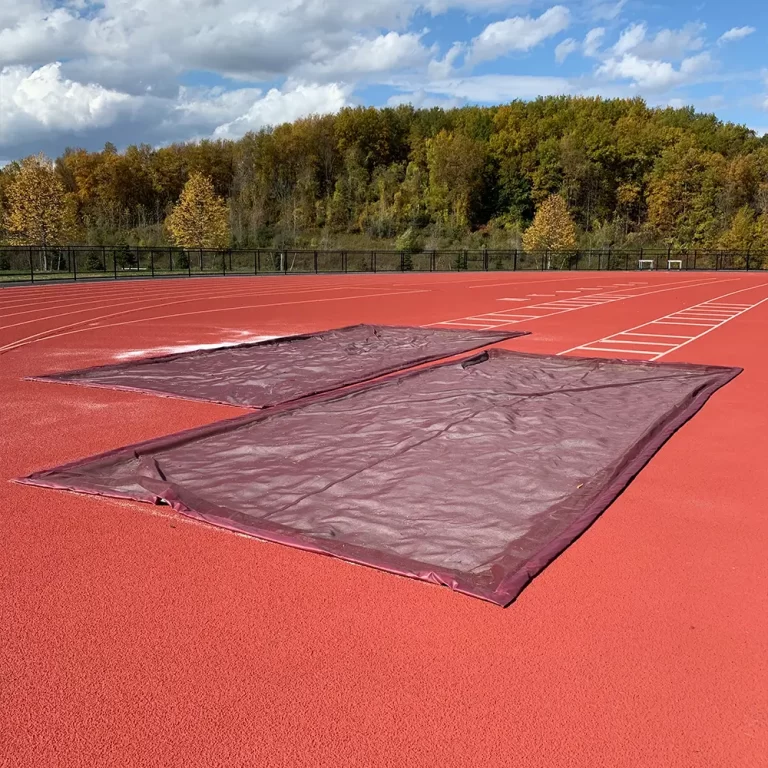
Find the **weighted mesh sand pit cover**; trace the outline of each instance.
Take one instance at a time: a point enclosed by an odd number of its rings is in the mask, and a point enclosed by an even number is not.
[[[42,376],[32,379],[142,392],[242,406],[260,408],[339,388],[424,363],[473,351],[488,345],[528,334],[524,331],[483,331],[463,329],[442,330],[425,328],[367,325],[362,324],[314,334],[308,334],[222,348],[202,350]]]
[[[22,482],[153,502],[162,499],[182,513],[230,529],[441,584],[504,606],[516,597],[528,581],[586,529],[677,428],[692,416],[712,393],[736,375],[740,369],[527,355],[496,349],[460,363],[446,363],[338,395],[325,396],[158,439],[33,475]],[[289,573],[285,585],[295,585]]]

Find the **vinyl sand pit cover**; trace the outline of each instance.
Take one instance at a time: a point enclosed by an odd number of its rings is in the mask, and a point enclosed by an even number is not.
[[[493,350],[461,363],[443,364],[352,391],[239,418],[127,448],[31,476],[26,482],[150,501],[165,500],[180,512],[230,529],[438,583],[502,605],[512,601],[528,581],[590,525],[673,432],[697,411],[712,393],[738,373],[738,369],[541,356]],[[285,584],[296,584],[289,573]]]
[[[214,349],[201,350],[37,377],[32,379],[143,392],[257,408],[261,408],[346,386],[420,364],[473,351],[485,346],[524,335],[526,331],[483,331],[463,329],[442,330],[413,327],[382,326],[362,324],[319,333],[279,338],[273,340]]]

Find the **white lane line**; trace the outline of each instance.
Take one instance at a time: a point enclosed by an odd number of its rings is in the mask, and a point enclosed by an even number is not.
[[[679,322],[668,320],[661,319],[656,321],[652,324],[670,325],[681,326],[691,326],[712,327],[711,324],[706,323],[694,322]]]
[[[129,320],[100,324],[99,321],[127,313],[121,312],[94,318],[84,328],[82,322],[51,329],[16,340],[0,347],[0,354],[35,343],[85,332],[158,321],[174,318],[204,315],[242,310],[254,312],[279,307],[364,299],[374,299],[391,296],[401,296],[407,293],[412,294],[429,293],[430,289],[418,290],[385,292],[372,295],[366,294],[347,296],[341,296],[294,301],[273,302],[264,304],[250,304],[217,308],[203,309],[137,318]]]
[[[445,322],[440,325],[447,325],[459,327],[467,327],[477,329],[485,329],[495,327],[488,324],[480,324],[465,322]]]
[[[682,310],[679,312],[673,314],[686,315],[696,314],[699,315],[706,315],[716,317],[730,316],[738,312],[740,310],[727,310],[696,309],[694,310]]]
[[[704,331],[697,336],[682,343],[673,349],[665,351],[652,359],[654,360],[659,359],[670,352],[675,351],[708,334],[716,328],[718,328],[736,318],[742,315],[767,301],[768,301],[768,296],[752,305],[747,307],[735,316],[724,321],[717,326]],[[762,285],[767,285],[767,283]]]
[[[617,335],[625,335],[658,338],[673,338],[684,339],[695,338],[690,336],[684,335],[666,334],[662,334],[642,332],[621,332]]]
[[[548,279],[530,280],[519,279],[511,281],[497,282],[490,283],[483,281],[476,281],[476,284],[467,286],[470,289],[482,289],[495,288],[507,286],[515,286],[522,289],[529,287],[534,284],[545,285],[549,284],[553,285],[559,282],[572,282],[595,279],[595,275],[581,274],[574,272],[570,273]],[[535,274],[535,271],[520,271],[520,274]],[[603,289],[611,286],[607,285],[597,287]]]
[[[700,320],[718,322],[715,318],[701,316],[697,314],[683,314],[678,312],[665,315],[663,319],[670,319],[678,321],[695,320]]]
[[[614,353],[627,354],[653,355],[657,354],[655,350],[643,350],[623,349],[603,347],[583,346],[578,348],[579,351],[610,352]]]
[[[651,346],[672,347],[677,346],[677,343],[642,341],[634,341],[616,338],[625,334],[618,333],[611,339],[611,343],[615,342],[622,344],[641,345]]]
[[[663,292],[679,290],[683,287],[702,287],[720,283],[739,281],[741,277],[733,278],[708,278],[697,282],[691,281],[681,284],[678,280],[657,284],[664,286],[672,286],[664,288],[656,288],[652,290],[630,296],[629,298],[638,298]],[[549,302],[539,305],[530,305],[523,308],[525,312],[541,309],[547,310],[548,314],[535,316],[530,319],[536,319],[540,317],[551,317],[584,308],[584,306],[572,306],[567,302],[572,302],[571,298],[554,302]],[[424,327],[438,326],[447,324],[452,325],[460,323],[467,318],[453,318],[448,321],[440,321],[428,324]],[[623,300],[614,298],[608,293],[602,297],[592,297],[598,299],[599,306]],[[557,311],[550,311],[553,305],[557,305]],[[587,306],[594,306],[592,303]]]
[[[750,310],[768,301],[768,296],[750,305],[745,305],[744,309],[737,313],[721,319],[714,324],[694,323],[679,323],[668,320],[666,316],[658,320],[648,321],[644,323],[593,341],[566,350],[557,354],[562,355],[578,351],[604,351],[621,353],[631,351],[637,354],[642,354],[641,350],[625,350],[614,348],[593,345],[614,344],[618,345],[630,343],[617,338],[623,335],[642,335],[642,329],[658,325],[693,325],[705,328],[695,336],[685,338],[685,340],[673,345],[664,345],[670,348],[658,352],[651,350],[647,350],[643,353],[649,356],[649,361],[655,361],[681,348],[719,328]],[[763,287],[768,285],[767,282],[757,285],[724,294],[715,300]],[[653,346],[653,342],[647,342],[647,346]],[[690,310],[700,305],[694,305]]]
[[[549,305],[555,304],[558,306],[592,306],[607,303],[608,299],[595,300],[575,299],[569,299],[565,300],[561,300],[553,303],[549,303]]]
[[[526,298],[500,298],[499,301],[521,302],[525,302],[529,300]]]

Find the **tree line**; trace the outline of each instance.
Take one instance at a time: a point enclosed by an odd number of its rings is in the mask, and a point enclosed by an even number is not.
[[[650,108],[640,99],[550,97],[498,106],[451,109],[347,108],[335,115],[308,118],[249,134],[237,141],[211,140],[162,147],[130,146],[122,153],[108,143],[100,153],[70,148],[53,161],[39,155],[0,168],[0,242],[40,245],[69,244],[208,247],[394,248],[414,250],[452,247],[532,248],[668,247],[672,249],[717,248],[746,251],[768,249],[768,137],[693,109]]]

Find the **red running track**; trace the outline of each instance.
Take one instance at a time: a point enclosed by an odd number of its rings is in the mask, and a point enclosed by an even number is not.
[[[672,438],[610,509],[506,610],[424,583],[228,533],[145,505],[0,483],[0,766],[105,766],[410,766],[586,768],[656,766],[745,768],[764,764],[768,735],[768,581],[765,562],[768,435],[768,360],[764,353],[768,311],[768,275],[719,273],[449,274],[209,279],[0,289],[1,479],[237,414],[239,409],[141,394],[22,381],[26,375],[111,362],[121,353],[324,329],[358,322],[428,324],[480,316],[535,315],[516,324],[534,334],[508,343],[510,349],[586,355],[578,347],[605,348],[607,339],[648,341],[676,333],[692,338],[662,359],[742,367],[746,370]],[[745,306],[724,321],[661,328],[652,322],[703,304]],[[290,592],[282,586],[286,568],[296,576]],[[625,336],[632,329],[660,331],[658,336]]]

